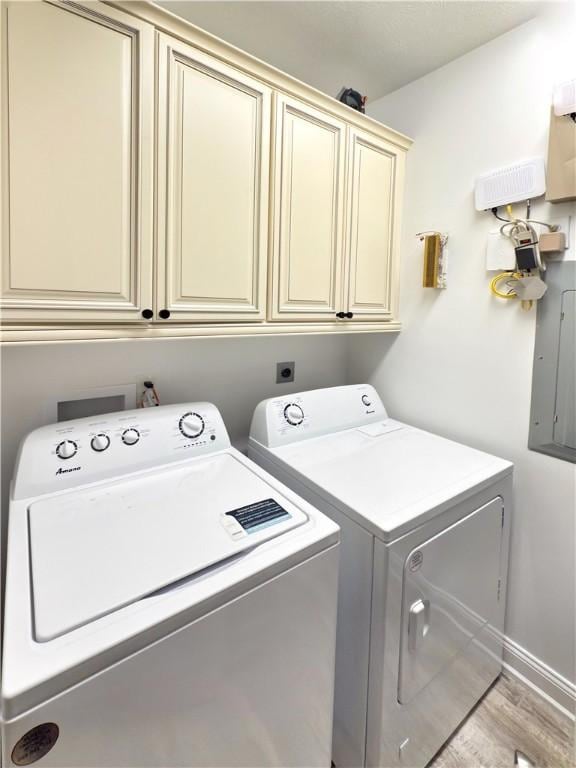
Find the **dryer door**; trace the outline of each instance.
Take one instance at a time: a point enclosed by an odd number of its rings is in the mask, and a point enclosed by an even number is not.
[[[402,704],[406,704],[433,679],[443,671],[458,655],[496,616],[500,597],[501,550],[503,533],[504,507],[502,499],[498,497],[411,551],[404,563],[402,619],[398,700]]]

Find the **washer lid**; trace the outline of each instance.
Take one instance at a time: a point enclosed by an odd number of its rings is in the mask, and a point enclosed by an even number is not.
[[[307,515],[231,454],[224,453],[204,459],[198,459],[182,468],[151,473],[131,480],[96,486],[87,490],[62,494],[31,504],[28,511],[35,638],[39,641],[49,640],[152,593],[176,581],[208,567],[307,521]]]
[[[273,449],[274,455],[298,472],[304,481],[326,497],[332,503],[383,540],[388,541],[407,532],[455,502],[480,484],[510,472],[513,466],[507,461],[390,419],[386,419],[375,423]]]

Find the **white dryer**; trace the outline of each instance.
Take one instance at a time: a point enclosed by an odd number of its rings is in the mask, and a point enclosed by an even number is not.
[[[231,447],[221,416],[211,403],[195,403],[111,414],[61,423],[33,431],[22,444],[11,491],[1,699],[3,766],[30,765],[67,767],[180,766],[329,766],[331,747],[339,531],[337,525]]]
[[[252,419],[249,456],[331,517],[342,529],[336,663],[336,684],[333,759],[337,766],[425,766],[500,673],[511,504],[512,465],[508,462],[389,418],[374,388],[364,385],[311,391],[261,402]]]

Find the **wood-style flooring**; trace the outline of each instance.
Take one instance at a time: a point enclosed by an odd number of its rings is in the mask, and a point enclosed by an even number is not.
[[[537,768],[575,768],[574,722],[517,679],[507,675],[502,675],[450,740],[427,768],[512,768],[515,764],[515,751],[520,750]]]

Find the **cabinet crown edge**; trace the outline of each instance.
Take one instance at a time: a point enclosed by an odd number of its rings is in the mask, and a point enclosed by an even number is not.
[[[365,114],[356,111],[329,95],[224,40],[149,0],[101,0],[103,4],[123,11],[153,25],[157,30],[178,38],[182,41],[231,65],[258,79],[276,90],[298,98],[313,106],[321,108],[344,120],[349,124],[375,135],[406,151],[412,146],[413,139],[404,134]]]

